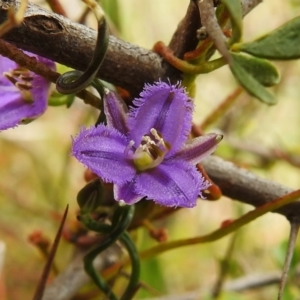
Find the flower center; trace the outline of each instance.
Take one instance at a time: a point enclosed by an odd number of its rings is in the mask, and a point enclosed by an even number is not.
[[[24,100],[31,103],[33,102],[32,96],[30,91],[32,88],[32,82],[33,78],[29,70],[20,67],[15,69],[8,72],[3,72],[3,74],[20,92]]]
[[[164,141],[163,137],[153,128],[150,131],[151,135],[146,135],[142,137],[141,143],[135,151],[130,156],[135,166],[138,171],[144,171],[148,169],[152,169],[161,163],[166,155],[170,149],[170,145]],[[134,143],[132,140],[127,147],[125,151],[128,156],[129,150],[133,148]]]

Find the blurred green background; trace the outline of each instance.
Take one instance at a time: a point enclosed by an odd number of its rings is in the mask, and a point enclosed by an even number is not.
[[[9,300],[31,299],[44,264],[43,256],[28,241],[29,234],[39,229],[52,240],[59,225],[60,216],[68,202],[70,206],[68,221],[75,219],[77,207],[76,194],[84,184],[83,175],[85,168],[69,155],[72,136],[76,135],[82,125],[92,125],[96,118],[95,111],[77,99],[71,107],[50,107],[44,115],[31,124],[2,132],[0,138],[0,240],[7,245],[3,273]],[[296,189],[300,187],[300,61],[275,62],[282,76],[280,84],[271,89],[278,99],[277,106],[268,107],[243,92],[234,106],[217,122],[212,125],[206,132],[222,131],[226,136],[215,153],[248,169],[259,175]],[[142,263],[142,280],[161,294],[182,294],[197,290],[194,299],[211,299],[209,295],[218,277],[220,262],[225,257],[232,235],[213,243],[188,247],[168,252],[156,258]],[[152,0],[107,0],[102,3],[107,9],[116,35],[129,42],[151,49],[154,43],[160,40],[167,44],[185,12],[189,1],[177,0],[170,1]],[[240,230],[237,234],[226,279],[230,281],[247,275],[272,273],[282,268],[290,226],[283,216],[269,213]],[[167,227],[170,240],[192,237],[205,234],[219,227],[223,220],[236,218],[253,208],[225,198],[215,202],[201,200],[194,209],[183,209],[156,225]],[[230,94],[237,88],[237,84],[226,66],[214,72],[198,76],[194,120],[198,125]],[[277,1],[265,0],[244,19],[244,40],[249,41],[277,27],[300,13],[300,1]],[[224,292],[219,299],[225,300],[276,299],[277,285],[270,285],[263,288],[238,292]],[[77,21],[85,8],[84,4],[76,0],[63,0],[63,4],[70,19]],[[57,256],[57,265],[61,271],[66,265],[73,247],[62,240]],[[144,230],[139,229],[138,246],[143,249],[155,244]],[[288,287],[286,299],[300,299],[296,276]],[[158,295],[143,287],[135,299],[150,298]],[[285,157],[274,157],[274,150],[279,150],[293,160],[289,161]],[[88,26],[97,27],[92,14],[88,20]],[[39,5],[48,6],[44,1],[34,1]]]

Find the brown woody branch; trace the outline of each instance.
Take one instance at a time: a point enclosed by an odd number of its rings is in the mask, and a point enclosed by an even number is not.
[[[210,177],[221,189],[224,195],[231,198],[257,207],[280,197],[293,191],[292,189],[270,180],[261,178],[248,170],[238,167],[232,163],[215,156],[211,156],[204,161],[203,165],[207,173]],[[277,212],[286,216],[291,222],[300,218],[300,202],[295,202],[281,208]]]

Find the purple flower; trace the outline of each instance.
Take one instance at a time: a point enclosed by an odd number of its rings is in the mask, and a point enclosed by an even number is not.
[[[195,207],[197,196],[201,195],[201,191],[207,189],[210,185],[197,170],[195,165],[215,150],[217,143],[222,139],[221,135],[211,134],[193,139],[187,140],[191,127],[193,104],[192,100],[186,94],[184,88],[162,82],[157,82],[153,85],[147,85],[138,99],[133,100],[134,107],[128,113],[126,107],[114,93],[106,91],[104,102],[104,109],[107,119],[107,126],[102,124],[88,129],[83,128],[77,137],[73,139],[72,154],[81,162],[105,181],[114,183],[114,196],[117,201],[123,201],[128,204],[133,204],[145,197],[165,206]]]
[[[0,126],[0,131],[17,126],[18,124],[27,123],[44,113],[47,107],[48,96],[48,92],[50,84],[46,79],[24,68],[20,67],[13,61],[0,55]],[[27,52],[28,55],[36,57],[37,61],[42,62],[52,69],[55,69],[55,63],[49,60]]]

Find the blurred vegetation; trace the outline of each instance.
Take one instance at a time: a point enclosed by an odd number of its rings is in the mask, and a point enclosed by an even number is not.
[[[52,241],[54,237],[66,204],[71,205],[67,223],[75,219],[77,209],[76,196],[84,184],[84,167],[69,155],[71,136],[76,135],[81,125],[91,125],[97,117],[91,108],[76,100],[70,108],[51,106],[43,116],[31,124],[2,132],[0,139],[0,240],[7,246],[3,273],[9,300],[31,299],[45,261],[41,254],[28,240],[30,234],[39,230]],[[207,128],[205,132],[222,131],[226,137],[215,153],[262,176],[296,189],[300,187],[300,83],[300,61],[275,62],[282,76],[281,82],[271,89],[279,101],[277,105],[269,107],[255,100],[243,91],[231,109],[216,122]],[[210,294],[217,279],[221,262],[224,258],[233,237],[229,236],[213,243],[174,250],[142,263],[142,280],[145,284],[135,299],[167,294],[182,294],[197,290],[199,295],[194,299],[211,299]],[[161,40],[168,43],[178,23],[184,15],[188,1],[134,0],[103,0],[103,5],[109,15],[114,34],[127,41],[150,49],[156,41]],[[268,214],[238,231],[227,267],[226,282],[251,274],[266,274],[281,270],[285,255],[289,224],[281,215]],[[200,200],[196,208],[180,210],[169,218],[156,223],[155,226],[167,228],[170,240],[205,234],[219,227],[224,220],[233,219],[249,211],[252,207],[222,197],[218,202]],[[210,113],[230,94],[238,87],[227,66],[214,72],[198,77],[194,119],[196,124],[201,124]],[[299,14],[300,1],[277,1],[265,0],[244,19],[244,40],[250,40],[275,28]],[[236,292],[225,291],[219,299],[225,300],[276,299],[278,285],[268,285],[262,288]],[[62,271],[70,259],[72,246],[62,240],[56,259],[57,268]],[[80,1],[74,0],[62,1],[71,20],[78,20],[84,7]],[[157,243],[149,237],[146,230],[139,229],[136,236],[139,249],[144,249]],[[286,299],[296,299],[300,297],[296,276],[288,287]],[[295,272],[300,249],[298,244],[291,272]],[[94,19],[91,15],[88,25],[93,26]],[[40,5],[48,6],[40,1],[35,1]]]

